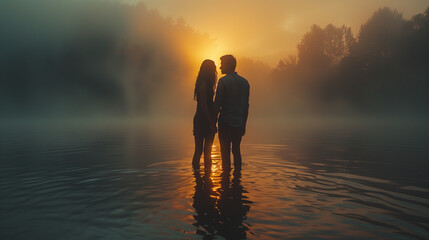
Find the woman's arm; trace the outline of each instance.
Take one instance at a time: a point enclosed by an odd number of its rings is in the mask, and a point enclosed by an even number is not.
[[[211,126],[215,124],[212,114],[211,114],[207,104],[207,100],[208,96],[207,91],[207,85],[205,84],[201,84],[198,90],[198,91],[200,95],[200,102],[202,109],[204,115],[209,122]]]

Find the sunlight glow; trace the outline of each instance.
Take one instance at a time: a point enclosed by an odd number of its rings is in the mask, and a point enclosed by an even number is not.
[[[219,41],[215,41],[214,45],[204,46],[200,50],[196,52],[196,57],[195,55],[196,61],[196,65],[197,63],[198,68],[205,59],[209,59],[214,61],[216,65],[218,72],[219,75],[220,73],[220,68],[219,70],[220,64],[220,57],[226,54],[229,54],[226,50],[225,44],[221,44]]]
[[[221,45],[217,44],[216,45],[216,46],[212,48],[207,49],[205,52],[203,56],[206,58],[204,59],[210,59],[214,61],[218,69],[219,69],[220,65],[220,57],[225,54],[225,50],[224,49]]]

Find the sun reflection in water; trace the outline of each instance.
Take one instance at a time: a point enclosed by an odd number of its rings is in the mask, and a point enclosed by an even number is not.
[[[248,193],[241,184],[241,171],[234,169],[233,173],[231,170],[223,171],[219,144],[213,144],[211,153],[212,163],[210,170],[201,169],[194,172],[195,180],[195,192],[193,196],[193,206],[195,210],[193,217],[195,221],[193,225],[197,227],[196,234],[203,236],[203,239],[213,239],[217,236],[221,236],[225,239],[245,239],[248,229],[245,223],[246,216],[250,209],[250,204],[252,203],[244,193]]]
[[[215,144],[213,144],[211,153],[212,163],[211,169],[210,178],[212,182],[212,191],[215,192],[221,187],[220,185],[220,181],[219,176],[221,175],[222,169],[222,163],[220,155],[220,150],[219,145]],[[217,198],[218,198],[218,196],[214,196]]]

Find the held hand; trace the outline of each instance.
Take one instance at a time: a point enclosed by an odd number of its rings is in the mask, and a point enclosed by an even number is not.
[[[211,134],[216,134],[217,132],[216,124],[213,122],[211,123],[210,124],[210,129],[209,130]]]
[[[246,127],[242,127],[241,130],[241,136],[244,136],[246,131]]]

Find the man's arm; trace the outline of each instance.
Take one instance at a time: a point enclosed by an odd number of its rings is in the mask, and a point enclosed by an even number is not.
[[[223,82],[222,79],[220,79],[217,86],[216,94],[214,104],[214,119],[215,123],[217,122],[219,113],[222,105],[223,100],[224,88]]]
[[[248,117],[249,105],[249,99],[250,89],[250,85],[247,89],[247,93],[246,100],[244,108],[243,119],[242,136],[244,136],[246,131],[246,126]]]

